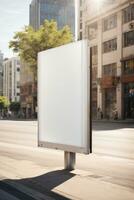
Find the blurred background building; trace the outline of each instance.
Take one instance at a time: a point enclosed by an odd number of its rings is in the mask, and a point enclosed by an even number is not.
[[[69,25],[73,34],[74,34],[75,30],[75,1],[73,0],[32,0],[31,5],[30,3],[30,8],[29,13],[30,11],[30,25],[36,30],[38,30],[40,26],[44,21],[45,20],[49,20],[53,19],[57,21],[58,25],[58,28],[61,28],[66,25]],[[32,118],[37,116],[37,72],[31,70],[31,68],[27,65],[29,64],[23,63],[21,60],[20,90],[21,96],[20,95],[21,105],[21,109],[24,114],[26,118]]]
[[[71,29],[71,30],[74,35],[75,29],[75,5],[74,0],[33,0],[30,5],[30,25],[36,30],[43,24],[44,20],[49,20],[54,19],[56,22],[57,20],[58,28],[62,28],[63,26],[68,25]]]
[[[92,99],[93,117],[97,119],[97,113],[101,110],[105,119],[114,118],[116,114],[120,118],[134,118],[134,1],[132,0],[83,0],[81,15],[82,19],[80,23],[80,33],[81,37],[89,39],[89,42],[92,53]]]
[[[25,118],[36,118],[37,116],[37,80],[35,80],[35,76],[33,71],[32,71],[31,67],[27,66],[29,65],[21,61],[21,66],[20,83],[20,94],[21,106],[21,110]]]
[[[1,51],[0,52],[0,96],[4,95],[3,94],[3,55]]]
[[[6,59],[4,60],[3,65],[3,95],[8,98],[9,101],[12,102],[19,102],[20,100],[20,61],[19,57],[12,57],[14,58]]]

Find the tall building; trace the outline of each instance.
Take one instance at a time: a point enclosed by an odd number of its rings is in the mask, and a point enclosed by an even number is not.
[[[75,33],[75,1],[73,0],[32,0],[31,4],[30,5],[30,20],[29,24],[36,30],[38,30],[41,25],[43,24],[44,20],[49,20],[53,19],[57,21],[58,27],[59,28],[61,28],[66,25],[69,25],[73,34]],[[26,118],[30,118],[38,116],[37,115],[37,82],[36,78],[37,74],[36,72],[32,71],[28,64],[24,63],[21,62],[20,86],[21,96],[20,95],[21,103],[21,107],[22,111]]]
[[[31,67],[27,66],[29,65],[21,61],[20,83],[20,95],[21,109],[23,114],[25,118],[35,118],[37,114],[36,115],[37,111],[37,78],[34,78],[37,76],[34,73],[34,72]]]
[[[74,34],[75,30],[75,9],[74,0],[32,0],[31,4],[30,5],[30,25],[36,30],[43,24],[44,20],[49,20],[53,19],[57,21],[59,29],[66,25],[69,25],[73,34]]]
[[[13,101],[19,102],[20,100],[20,61],[19,57],[12,57],[14,58],[6,59],[3,63],[3,95],[7,97],[10,102],[15,102]]]
[[[97,110],[101,110],[103,114],[104,118],[114,118],[117,113],[119,118],[134,118],[134,1],[132,0],[84,0],[82,8],[82,30],[83,38],[88,38],[91,51],[92,51],[92,75],[93,93],[92,104],[94,117],[97,117]]]
[[[3,94],[3,55],[0,50],[0,96],[4,95]]]

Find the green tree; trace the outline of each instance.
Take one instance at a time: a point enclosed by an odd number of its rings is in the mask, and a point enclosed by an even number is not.
[[[0,111],[3,112],[1,111],[5,109],[8,108],[9,104],[9,103],[8,99],[4,96],[0,96]]]
[[[73,36],[69,27],[68,26],[64,26],[62,29],[58,29],[57,24],[54,20],[48,21],[49,20],[45,20],[42,26],[36,31],[31,27],[30,26],[26,26],[24,30],[15,34],[13,40],[9,42],[9,47],[13,49],[14,52],[18,52],[22,60],[23,60],[27,63],[36,71],[37,65],[37,58],[38,52],[52,48],[69,43],[70,42],[73,40]]]
[[[71,32],[71,30],[68,26],[64,26],[62,29],[58,29],[58,27],[56,21],[52,20],[51,21],[45,20],[42,26],[36,31],[31,27],[30,26],[26,26],[23,31],[18,32],[14,34],[13,40],[10,41],[9,46],[15,52],[19,53],[19,55],[21,59],[25,64],[26,62],[27,67],[30,67],[33,75],[33,83],[36,87],[37,81],[37,59],[38,53],[45,50],[63,45],[73,41],[73,36]],[[35,111],[35,109],[37,105],[37,97],[36,99],[37,94],[36,93],[34,98],[33,96],[33,107]]]

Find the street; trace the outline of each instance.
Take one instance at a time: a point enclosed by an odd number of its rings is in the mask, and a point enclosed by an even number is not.
[[[0,121],[0,196],[0,200],[15,200],[19,199],[24,200],[56,199],[58,200],[62,199],[101,200],[130,200],[134,199],[134,124],[130,123],[121,123],[99,122],[93,123],[93,153],[89,155],[84,155],[78,154],[77,157],[76,169],[70,172],[64,171],[64,152],[48,149],[37,148],[37,121]]]

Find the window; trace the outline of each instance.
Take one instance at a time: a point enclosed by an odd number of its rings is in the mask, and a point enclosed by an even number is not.
[[[97,36],[97,22],[88,26],[88,36],[89,40],[95,39]]]
[[[117,50],[117,39],[113,39],[108,41],[107,41],[103,43],[103,53],[105,53]]]
[[[126,23],[131,21],[134,20],[134,4],[131,5],[123,10],[123,22]]]
[[[134,74],[134,59],[130,59],[132,60],[128,60],[123,63],[124,68],[123,72],[124,70],[124,74]]]
[[[114,76],[118,75],[117,74],[117,64],[115,63],[111,63],[113,64],[104,65],[103,68],[103,75]]]
[[[105,31],[115,28],[117,25],[117,15],[113,15],[111,16],[110,16],[104,19],[103,22],[103,31]]]
[[[123,39],[124,41],[123,40],[124,46],[124,47],[128,47],[129,46],[134,45],[134,29],[133,31],[127,32],[123,34]]]

